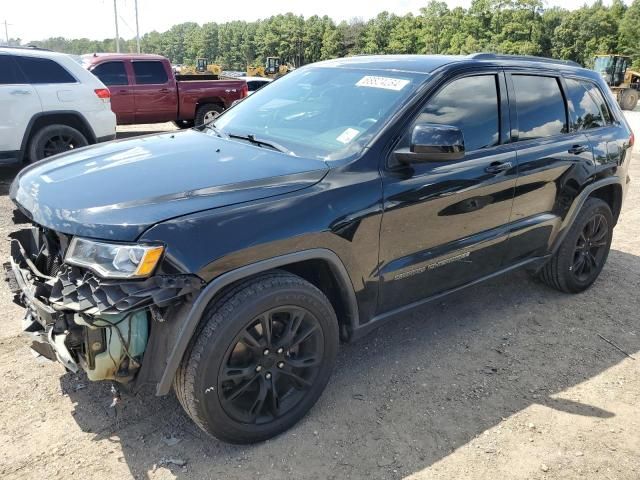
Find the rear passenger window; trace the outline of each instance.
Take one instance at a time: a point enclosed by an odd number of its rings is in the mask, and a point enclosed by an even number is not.
[[[27,83],[34,84],[48,84],[71,83],[76,83],[76,79],[60,65],[54,61],[48,59],[32,57],[27,57],[17,56],[16,60],[26,79]]]
[[[162,84],[167,83],[168,79],[167,74],[162,63],[157,61],[138,61],[133,63],[134,72],[137,84]]]
[[[16,63],[13,57],[9,55],[0,55],[0,85],[24,83],[22,76],[18,70]]]
[[[499,118],[498,93],[495,75],[481,75],[465,77],[453,81],[440,90],[428,103],[418,118],[418,123],[434,123],[455,126],[461,129],[465,143],[465,150],[470,151],[497,145],[499,141]]]
[[[565,103],[557,79],[553,77],[518,75],[512,75],[515,92],[519,135],[520,141],[557,135],[568,132],[567,125]]]
[[[101,80],[106,86],[115,85],[128,85],[128,80],[126,70],[123,62],[107,62],[99,65],[90,71]]]
[[[582,83],[575,80],[567,79],[566,82],[568,89],[569,100],[572,104],[574,113],[573,128],[578,131],[600,127],[604,125],[604,120],[600,109],[592,97]]]

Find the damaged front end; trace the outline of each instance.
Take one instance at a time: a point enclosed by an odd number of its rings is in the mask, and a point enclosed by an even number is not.
[[[39,226],[20,230],[11,234],[11,254],[9,262],[4,264],[6,278],[18,304],[26,309],[22,328],[33,336],[32,349],[39,355],[61,363],[69,370],[76,372],[81,367],[91,380],[113,380],[127,384],[135,378],[142,365],[153,322],[162,322],[168,310],[173,309],[202,287],[202,282],[197,276],[185,274],[156,274],[144,279],[120,280],[102,278],[87,269],[65,264],[63,260],[71,238]]]

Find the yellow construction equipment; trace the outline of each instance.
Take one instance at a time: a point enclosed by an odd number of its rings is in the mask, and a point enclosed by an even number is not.
[[[281,62],[280,57],[268,57],[265,66],[247,66],[247,76],[256,76],[268,78],[277,78],[288,73],[289,71],[293,70],[293,66]]]
[[[190,65],[181,67],[180,75],[210,74],[217,75],[221,75],[222,71],[222,66],[215,64],[209,64],[207,58],[196,58],[196,66]]]
[[[635,71],[630,69],[632,61],[631,57],[617,54],[605,54],[603,55],[596,55],[594,61],[594,70],[601,74],[601,75],[616,97],[620,107],[624,110],[634,110],[639,100],[640,78],[640,72]]]

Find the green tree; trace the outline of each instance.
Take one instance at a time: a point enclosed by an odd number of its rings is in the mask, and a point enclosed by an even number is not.
[[[634,0],[624,14],[620,22],[619,29],[618,49],[620,53],[632,56],[635,69],[640,68],[640,0]]]

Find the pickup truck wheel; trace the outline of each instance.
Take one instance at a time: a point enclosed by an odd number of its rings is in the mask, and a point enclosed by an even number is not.
[[[215,120],[224,110],[220,105],[214,104],[205,104],[198,107],[196,111],[195,121],[195,125],[201,125],[209,123]]]
[[[266,440],[288,429],[301,419],[319,398],[329,379],[336,359],[338,342],[338,325],[334,311],[329,301],[321,291],[301,278],[286,272],[275,271],[254,278],[241,284],[208,307],[203,316],[201,330],[193,339],[174,380],[174,388],[180,402],[194,422],[206,432],[222,440],[233,443],[251,443]]]
[[[82,133],[70,126],[58,124],[54,124],[43,127],[36,132],[30,140],[27,155],[30,162],[39,160],[67,151],[83,147],[88,145],[88,141]]]
[[[567,293],[579,293],[591,286],[600,273],[606,262],[609,252],[612,239],[613,227],[613,216],[608,204],[599,198],[589,198],[586,202],[556,253],[542,269],[539,274],[540,278],[551,287]]]

